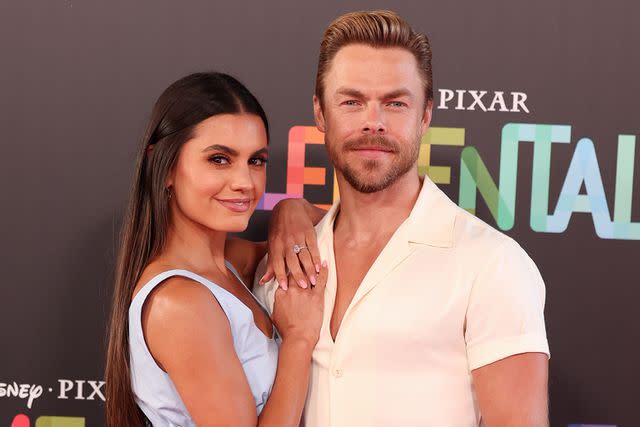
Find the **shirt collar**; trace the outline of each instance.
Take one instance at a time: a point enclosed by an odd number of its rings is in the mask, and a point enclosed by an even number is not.
[[[428,177],[424,177],[422,186],[417,200],[409,216],[402,226],[407,226],[406,234],[408,242],[428,245],[438,247],[452,247],[455,223],[457,213],[457,207]],[[340,201],[338,199],[315,228],[320,241],[327,237],[332,238],[335,218],[339,210]]]
[[[455,221],[458,211],[457,207],[428,177],[424,177],[422,187],[417,200],[408,218],[408,238],[409,242],[424,244],[437,247],[453,247]]]

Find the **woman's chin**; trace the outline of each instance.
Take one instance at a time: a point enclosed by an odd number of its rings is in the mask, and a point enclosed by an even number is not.
[[[226,224],[225,224],[223,232],[224,231],[225,231],[229,233],[236,233],[243,232],[247,229],[249,222],[248,217],[246,220],[242,220],[238,218],[238,219],[234,221],[230,221]]]

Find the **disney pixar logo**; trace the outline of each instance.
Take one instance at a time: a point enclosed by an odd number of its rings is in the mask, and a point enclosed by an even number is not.
[[[26,401],[26,407],[31,409],[35,400],[42,396],[45,391],[53,395],[58,399],[86,400],[90,401],[97,400],[104,402],[105,398],[103,393],[104,381],[57,379],[57,385],[48,387],[38,384],[33,384],[12,382],[8,383],[0,382],[0,398],[16,398]]]
[[[439,89],[439,101],[437,105],[437,109],[442,110],[454,109],[455,110],[478,111],[487,112],[521,112],[528,113],[530,112],[526,105],[527,94],[523,92],[509,92],[505,95],[505,91],[465,90]]]

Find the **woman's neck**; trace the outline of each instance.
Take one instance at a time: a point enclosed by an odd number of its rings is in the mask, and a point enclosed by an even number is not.
[[[162,257],[171,263],[182,266],[186,269],[196,272],[218,272],[226,275],[225,255],[224,251],[227,233],[209,229],[177,213],[172,219],[162,253]]]

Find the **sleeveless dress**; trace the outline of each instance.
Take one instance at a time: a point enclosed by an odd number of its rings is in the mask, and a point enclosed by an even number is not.
[[[160,273],[143,286],[133,299],[129,309],[129,336],[130,364],[132,387],[136,402],[153,426],[160,427],[191,427],[195,425],[168,374],[157,365],[146,344],[143,333],[141,319],[144,302],[152,290],[168,278],[176,276],[186,277],[207,287],[218,301],[229,321],[235,350],[242,365],[255,401],[257,414],[261,412],[271,391],[275,379],[278,357],[278,347],[275,326],[273,330],[274,335],[270,340],[255,324],[252,311],[230,292],[201,276],[186,270],[177,269]],[[230,263],[226,262],[228,268],[244,286],[244,282]],[[263,305],[256,299],[258,303],[264,309]]]

